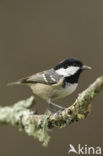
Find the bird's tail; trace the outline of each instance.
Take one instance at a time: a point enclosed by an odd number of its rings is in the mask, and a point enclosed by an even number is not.
[[[18,81],[9,83],[8,82],[8,86],[16,85],[20,85],[29,83],[28,78],[24,78],[20,79]]]
[[[19,81],[15,82],[12,82],[7,84],[7,86],[17,85],[21,84],[23,84]]]

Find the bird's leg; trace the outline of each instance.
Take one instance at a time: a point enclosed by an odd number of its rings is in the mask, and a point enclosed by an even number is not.
[[[50,106],[54,106],[60,109],[64,110],[65,108],[65,107],[58,105],[52,102],[50,102]]]
[[[51,103],[49,103],[49,110],[54,113],[58,112],[57,111]]]

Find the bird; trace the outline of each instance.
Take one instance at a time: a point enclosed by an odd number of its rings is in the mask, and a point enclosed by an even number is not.
[[[66,58],[53,67],[49,69],[32,75],[25,78],[23,78],[17,81],[18,82],[13,82],[8,85],[20,84],[24,84],[28,86],[32,89],[33,93],[38,96],[45,100],[49,105],[49,107],[52,112],[54,111],[54,107],[60,109],[60,110],[64,110],[66,108],[55,103],[54,102],[54,101],[67,96],[73,93],[76,89],[78,85],[78,81],[81,73],[83,73],[81,72],[88,69],[92,69],[92,68],[86,65],[85,65],[79,60],[75,58]]]

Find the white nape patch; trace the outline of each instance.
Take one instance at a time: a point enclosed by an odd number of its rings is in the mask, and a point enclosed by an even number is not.
[[[79,70],[79,67],[72,66],[68,66],[66,69],[62,68],[61,68],[55,71],[60,75],[63,75],[65,77],[73,75]]]

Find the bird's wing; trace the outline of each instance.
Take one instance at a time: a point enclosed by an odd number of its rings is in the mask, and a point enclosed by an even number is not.
[[[48,84],[46,85],[54,84],[52,85],[56,84],[61,80],[62,76],[60,76],[56,73],[54,69],[49,69],[51,70],[44,71],[33,75],[26,78],[21,79],[19,82],[22,83],[37,83]]]

